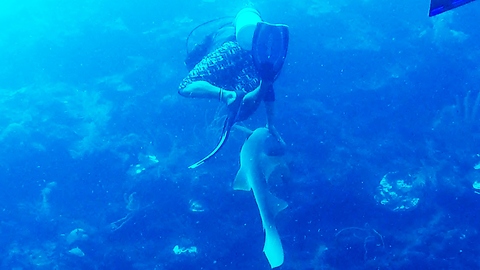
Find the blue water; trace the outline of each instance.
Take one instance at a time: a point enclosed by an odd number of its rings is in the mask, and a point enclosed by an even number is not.
[[[3,0],[0,9],[0,269],[270,269],[263,252],[264,236],[255,200],[250,193],[232,190],[232,182],[239,167],[239,153],[246,135],[236,130],[218,156],[194,171],[186,168],[212,150],[221,130],[221,105],[216,101],[186,99],[177,94],[178,85],[187,72],[184,64],[186,35],[196,26],[210,19],[232,15],[249,5],[258,9],[266,21],[290,25],[290,45],[286,64],[276,84],[278,128],[288,146],[286,157],[292,175],[273,191],[290,205],[275,218],[285,252],[284,269],[480,269],[479,203],[480,171],[474,168],[480,161],[480,28],[478,22],[480,3],[475,2],[432,18],[428,18],[429,1],[355,1],[351,0],[331,1],[129,1],[23,1]],[[266,124],[262,107],[245,125],[253,129]],[[191,39],[198,41],[209,26],[200,29]],[[175,247],[185,252],[176,255]]]

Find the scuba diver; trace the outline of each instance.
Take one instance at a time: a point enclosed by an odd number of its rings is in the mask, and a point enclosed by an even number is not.
[[[198,45],[188,54],[185,62],[190,71],[180,84],[178,93],[184,97],[217,99],[226,104],[228,113],[225,121],[220,139],[216,147],[205,157],[188,168],[196,168],[215,155],[221,148],[228,138],[231,128],[235,123],[246,119],[253,114],[262,102],[265,104],[267,119],[267,127],[271,134],[283,145],[286,145],[275,127],[274,118],[274,107],[275,95],[273,85],[281,70],[286,57],[289,38],[288,26],[280,24],[272,24],[263,22],[257,10],[250,8],[244,8],[236,15],[234,22],[224,26],[214,33],[206,37],[203,43]]]

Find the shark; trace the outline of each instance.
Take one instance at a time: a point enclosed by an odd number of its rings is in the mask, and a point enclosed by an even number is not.
[[[262,222],[263,229],[265,233],[265,242],[263,250],[271,268],[280,267],[284,261],[284,253],[280,237],[275,224],[275,216],[288,206],[287,202],[275,196],[269,189],[269,181],[275,181],[279,180],[269,178],[278,178],[282,176],[278,172],[284,172],[287,167],[283,157],[284,152],[281,145],[270,133],[267,128],[259,128],[253,131],[243,145],[240,154],[240,168],[236,175],[233,186],[234,190],[252,191],[257,204]]]

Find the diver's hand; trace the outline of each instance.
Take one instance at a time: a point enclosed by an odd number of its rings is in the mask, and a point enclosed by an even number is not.
[[[267,155],[270,156],[283,156],[285,153],[286,149],[286,145],[284,141],[281,137],[276,129],[273,125],[267,125],[267,127],[273,138],[274,139],[270,141],[274,143],[272,144],[268,147],[268,151]]]
[[[265,95],[269,89],[273,87],[274,80],[266,80],[262,79],[260,83],[260,89],[259,89],[262,94]]]
[[[277,140],[281,145],[283,149],[284,148],[286,147],[286,144],[274,125],[267,125],[267,128],[272,135],[273,135]]]

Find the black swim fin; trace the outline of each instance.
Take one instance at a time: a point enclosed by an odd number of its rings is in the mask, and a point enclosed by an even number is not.
[[[229,119],[227,118],[224,124],[224,126],[220,140],[215,148],[205,157],[199,161],[194,164],[189,166],[188,168],[193,169],[198,167],[204,163],[218,152],[224,144],[228,137],[230,132],[230,130],[234,123],[230,125],[229,123]]]
[[[204,163],[216,154],[222,147],[226,141],[229,135],[230,131],[232,127],[235,123],[235,118],[229,117],[228,116],[224,123],[224,127],[223,128],[221,137],[215,148],[205,157],[199,161],[192,165],[187,168],[193,169],[198,167]]]
[[[453,9],[466,4],[475,0],[431,0],[429,15],[431,17]]]
[[[246,93],[242,91],[236,91],[236,97],[234,102],[228,106],[228,114],[225,120],[223,128],[221,137],[215,148],[205,157],[199,161],[192,165],[187,168],[193,169],[198,167],[204,163],[209,159],[215,155],[222,147],[228,138],[230,131],[233,126],[237,121],[237,117],[243,102],[243,99]]]
[[[278,75],[284,63],[287,54],[289,39],[289,35],[288,26],[280,24],[271,24],[263,22],[259,22],[256,27],[253,38],[252,53],[253,60],[262,80],[268,80],[273,81]]]

